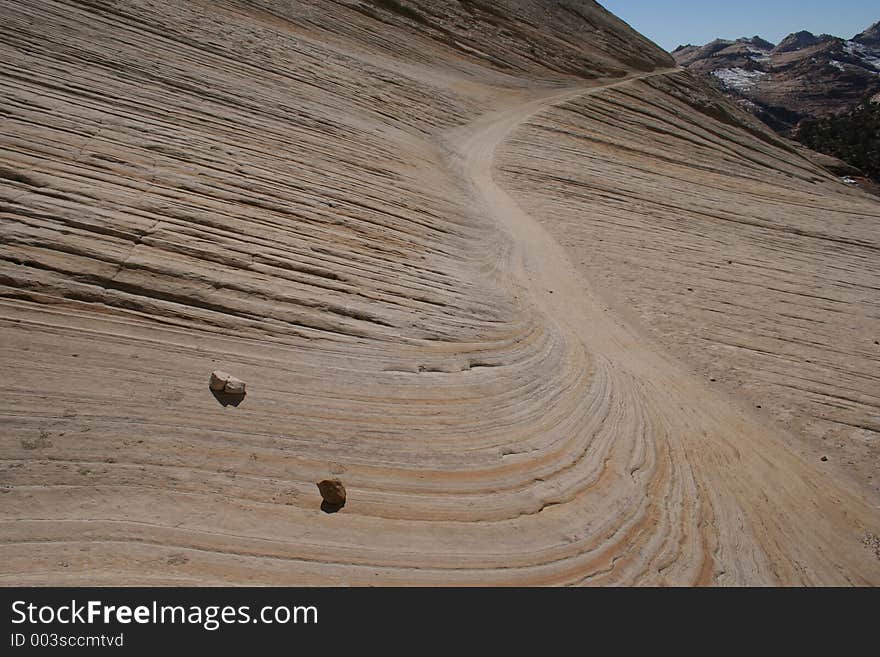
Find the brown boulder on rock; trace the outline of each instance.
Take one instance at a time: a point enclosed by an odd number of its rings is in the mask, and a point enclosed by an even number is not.
[[[343,506],[346,501],[346,491],[344,486],[339,479],[328,479],[317,482],[317,486],[325,503],[330,506],[339,507]]]

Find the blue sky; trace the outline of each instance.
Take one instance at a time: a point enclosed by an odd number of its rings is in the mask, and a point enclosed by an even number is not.
[[[849,39],[880,19],[880,2],[875,0],[731,0],[720,2],[713,0],[597,0],[606,8],[667,50],[689,43],[702,45],[716,38],[734,39],[738,37],[759,35],[768,40],[777,43],[788,34],[805,29],[818,34],[827,33]]]

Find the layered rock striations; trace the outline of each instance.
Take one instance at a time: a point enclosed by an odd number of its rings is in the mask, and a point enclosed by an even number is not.
[[[593,2],[237,1],[8,1],[0,8],[0,112],[0,362],[11,372],[0,408],[0,573],[5,584],[452,584],[505,585],[590,584],[880,584],[880,562],[867,546],[880,532],[876,470],[878,278],[873,268],[880,205],[813,165]],[[248,386],[236,404],[217,403],[205,378],[211,371],[231,372]],[[317,482],[344,481],[345,505],[323,514]]]

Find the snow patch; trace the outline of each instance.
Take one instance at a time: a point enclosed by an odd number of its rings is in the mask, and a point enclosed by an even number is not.
[[[746,91],[752,89],[757,83],[759,79],[767,74],[761,71],[750,71],[737,67],[738,68],[720,69],[713,71],[712,75],[718,79],[726,86],[741,91]]]
[[[766,63],[771,61],[771,58],[769,52],[753,46],[749,46],[747,49],[749,53],[749,58],[753,61],[757,63]]]
[[[868,67],[880,72],[880,57],[876,51],[872,51],[862,44],[851,41],[844,42],[844,50],[850,55],[861,59]]]

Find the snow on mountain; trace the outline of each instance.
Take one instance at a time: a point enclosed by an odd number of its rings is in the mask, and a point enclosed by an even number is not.
[[[725,86],[741,91],[745,91],[752,88],[756,85],[758,80],[767,74],[765,72],[756,70],[750,71],[738,67],[736,68],[720,69],[713,72],[712,75],[719,79]]]

